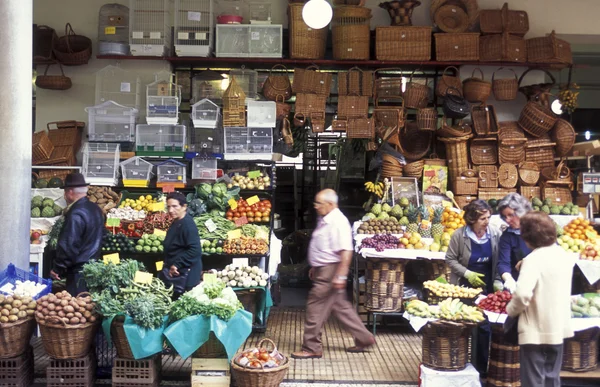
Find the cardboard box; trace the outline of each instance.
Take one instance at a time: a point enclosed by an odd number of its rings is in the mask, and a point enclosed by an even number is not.
[[[596,155],[600,155],[600,140],[592,140],[594,141],[589,141],[577,143],[574,144],[570,154],[573,156],[583,156]]]
[[[192,366],[191,383],[192,387],[229,387],[231,382],[230,370],[230,366],[227,359],[208,359],[192,358]]]

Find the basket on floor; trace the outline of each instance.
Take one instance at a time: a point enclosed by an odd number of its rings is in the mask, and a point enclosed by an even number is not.
[[[366,286],[365,291],[366,297],[365,308],[370,311],[375,312],[397,312],[402,310],[403,291],[404,285],[404,276],[405,262],[401,260],[391,260],[379,258],[367,258],[366,265]]]
[[[519,178],[517,167],[513,164],[506,163],[502,164],[498,170],[498,179],[499,185],[503,188],[513,188],[517,185]]]
[[[540,175],[540,171],[539,167],[535,162],[529,161],[526,161],[519,163],[518,168],[519,179],[522,186],[535,186],[539,179]]]
[[[493,137],[488,137],[486,138],[475,138],[471,140],[470,148],[470,152],[472,163],[476,165],[493,165],[497,164],[498,158],[498,152],[497,139]]]
[[[80,65],[87,64],[92,54],[92,40],[82,35],[76,35],[70,23],[67,23],[65,27],[65,35],[59,38],[56,45],[53,50],[56,58],[59,62],[65,65]]]
[[[11,323],[0,323],[0,359],[16,358],[24,353],[27,349],[36,326],[35,318],[31,317]]]
[[[498,168],[494,165],[479,165],[478,168],[479,187],[484,188],[497,188],[499,183]]]
[[[574,337],[564,340],[562,370],[577,372],[582,372],[596,369],[598,362],[598,340],[600,333],[600,328],[594,327],[581,331],[575,332]]]
[[[554,125],[551,134],[552,141],[556,143],[555,152],[556,150],[556,156],[561,157],[566,156],[571,150],[575,142],[576,134],[574,129],[572,125],[567,121],[563,119],[559,118]]]
[[[428,323],[423,329],[422,346],[422,362],[424,366],[437,370],[456,371],[462,370],[466,367],[468,360],[469,337],[471,332],[471,326],[450,322],[433,321]]]
[[[287,374],[290,363],[288,358],[284,356],[284,359],[279,367],[271,368],[266,368],[256,369],[239,366],[236,361],[231,361],[231,370],[233,378],[235,381],[237,386],[250,387],[278,387],[283,381]]]
[[[472,73],[472,77],[468,78],[463,81],[463,95],[468,102],[475,103],[480,102],[484,103],[489,97],[491,93],[492,86],[491,82],[485,81],[484,77],[483,72],[480,68],[475,68]],[[474,73],[479,70],[480,77],[476,77]]]
[[[498,120],[497,118],[496,111],[493,105],[488,105],[483,104],[476,106],[472,106],[471,115],[472,122],[476,133],[480,136],[485,136],[498,134],[499,130]]]
[[[90,352],[99,324],[98,322],[88,322],[84,324],[68,325],[61,319],[57,317],[50,316],[43,321],[38,321],[43,346],[49,357],[56,359],[75,359],[84,357]]]
[[[429,151],[433,136],[433,132],[424,132],[419,130],[416,123],[406,123],[404,128],[400,130],[399,136],[400,138],[398,149],[408,160],[418,160],[424,157]]]
[[[289,46],[290,58],[297,59],[323,59],[325,56],[327,39],[329,28],[314,29],[310,28],[303,20],[302,11],[305,3],[289,3],[288,8],[289,34]]]
[[[117,357],[124,359],[133,359],[135,358],[132,352],[126,335],[124,329],[124,316],[118,316],[113,319],[110,329],[111,337],[112,341],[117,353]]]
[[[506,339],[502,326],[497,324],[492,324],[492,331],[491,342],[488,366],[487,387],[491,387],[520,386],[520,348],[518,343],[512,342]]]
[[[192,356],[194,358],[227,358],[227,355],[225,347],[212,331],[209,334],[209,339],[194,352]]]
[[[416,120],[419,130],[426,131],[436,131],[437,127],[438,117],[438,113],[436,108],[422,108],[417,111],[417,116]]]
[[[463,171],[469,169],[468,150],[468,142],[471,137],[470,133],[469,135],[453,138],[438,137],[438,140],[445,144],[446,152],[446,158],[448,162],[448,167],[450,182],[460,177]]]
[[[519,80],[515,72],[511,69],[507,69],[513,72],[514,78],[510,78],[496,79],[495,77],[496,73],[505,68],[501,67],[495,71],[492,76],[492,89],[495,99],[499,101],[510,101],[516,99],[518,91],[519,85]]]
[[[407,177],[414,177],[418,179],[422,178],[425,161],[423,160],[419,160],[407,164],[403,166],[403,175]]]
[[[334,8],[331,25],[333,48],[333,56],[335,60],[349,60],[353,59],[360,60],[368,60],[370,56],[370,26],[371,12],[370,8],[357,6],[340,6]]]

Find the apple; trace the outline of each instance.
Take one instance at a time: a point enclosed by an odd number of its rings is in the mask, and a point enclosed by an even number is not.
[[[30,236],[30,238],[32,241],[39,240],[41,236],[41,233],[36,230],[37,231],[32,232]]]
[[[398,246],[399,249],[406,249],[406,245],[404,243],[400,243]]]

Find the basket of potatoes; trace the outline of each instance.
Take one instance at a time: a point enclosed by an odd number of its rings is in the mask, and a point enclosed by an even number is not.
[[[48,355],[55,359],[76,359],[86,356],[90,350],[100,321],[96,314],[94,304],[89,293],[82,293],[73,298],[66,290],[56,294],[51,294],[44,296],[38,300],[35,316],[40,328],[42,343]]]
[[[36,325],[34,317],[36,306],[36,302],[31,297],[11,296],[0,295],[0,359],[14,358],[19,356],[26,351],[31,337],[35,329]]]

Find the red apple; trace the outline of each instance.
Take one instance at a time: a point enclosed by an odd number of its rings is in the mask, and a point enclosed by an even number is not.
[[[41,236],[41,234],[37,231],[33,231],[35,232],[32,232],[30,237],[32,241],[39,240]]]

